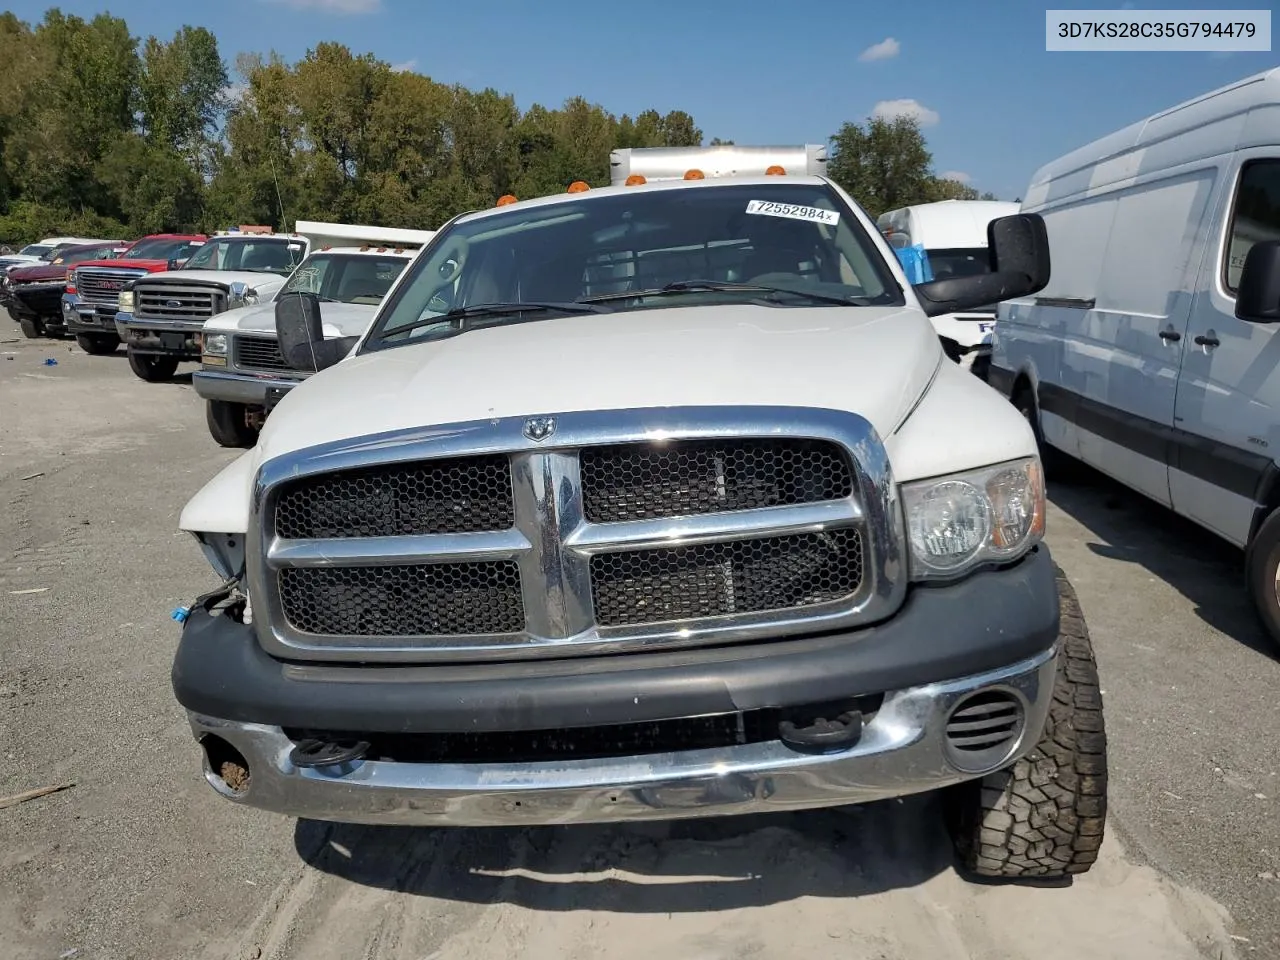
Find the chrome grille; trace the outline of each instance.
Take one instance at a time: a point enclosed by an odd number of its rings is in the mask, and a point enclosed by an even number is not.
[[[793,609],[835,601],[855,593],[861,584],[863,571],[862,538],[857,530],[847,529],[832,532],[595,555],[591,560],[591,582],[596,621],[605,627],[675,621],[740,613]]]
[[[134,288],[136,318],[146,320],[190,321],[194,324],[201,324],[209,318],[226,310],[227,294],[220,288],[207,285],[157,280],[137,283]]]
[[[558,417],[551,437],[517,417],[410,429],[311,448],[264,463],[258,478],[251,525],[260,548],[249,551],[249,589],[264,648],[287,659],[390,661],[555,657],[744,641],[850,627],[890,615],[905,595],[902,521],[884,447],[866,420],[826,410],[713,407],[584,412]]]
[[[118,305],[119,295],[126,285],[137,278],[146,274],[146,270],[132,269],[82,267],[76,269],[77,295],[82,302],[113,307]]]
[[[593,522],[612,522],[836,500],[850,496],[854,482],[847,457],[833,443],[795,438],[769,440],[728,440],[652,445],[614,445],[583,450],[581,457],[581,476],[585,518]]]
[[[232,339],[233,365],[240,369],[288,370],[288,366],[285,362],[276,338],[241,335],[235,335]]]

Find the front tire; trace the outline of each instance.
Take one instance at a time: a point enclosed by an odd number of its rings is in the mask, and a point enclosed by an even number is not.
[[[1107,746],[1099,680],[1089,633],[1072,586],[1060,568],[1056,570],[1060,609],[1059,660],[1048,719],[1041,738],[1032,752],[1009,767],[953,789],[945,799],[948,823],[962,868],[979,876],[1009,878],[1031,877],[1056,878],[1087,872],[1096,861],[1104,836],[1107,801]]]
[[[1280,508],[1272,512],[1261,525],[1246,550],[1246,574],[1248,590],[1261,623],[1274,643],[1280,645],[1280,553]]]
[[[165,382],[172,378],[177,369],[178,360],[160,355],[140,354],[129,348],[127,354],[131,370],[141,379],[148,382]]]
[[[221,446],[231,448],[247,448],[255,445],[258,432],[246,423],[246,405],[223,401],[209,400],[206,406],[206,418],[208,427],[213,438]]]
[[[115,352],[120,342],[117,336],[112,335],[90,334],[77,334],[76,339],[77,343],[84,352],[91,355],[107,355]]]
[[[1047,480],[1063,480],[1070,481],[1076,474],[1076,462],[1068,455],[1053,447],[1045,441],[1041,426],[1038,404],[1034,394],[1030,387],[1023,385],[1014,392],[1012,403],[1028,423],[1032,430],[1045,474]]]
[[[39,339],[45,336],[43,325],[38,319],[27,317],[20,317],[19,323],[25,338],[30,339]]]

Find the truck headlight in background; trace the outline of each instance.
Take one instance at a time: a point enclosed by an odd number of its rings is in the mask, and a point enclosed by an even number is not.
[[[118,311],[124,313],[134,313],[135,298],[134,291],[130,289],[122,290],[118,297]]]
[[[226,334],[211,334],[203,337],[203,353],[216,356],[225,356],[227,352],[227,338]]]
[[[976,470],[903,485],[903,503],[910,544],[912,576],[916,580],[952,579],[983,563],[1007,561],[1022,555],[1044,537],[1046,504],[1043,476],[1039,458],[1027,458]]]
[[[258,300],[258,294],[255,289],[242,282],[237,281],[230,284],[228,307],[230,309],[256,304]]]

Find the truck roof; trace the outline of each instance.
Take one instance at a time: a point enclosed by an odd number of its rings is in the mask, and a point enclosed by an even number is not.
[[[820,144],[809,144],[790,146],[742,146],[729,144],[700,147],[622,148],[610,152],[611,184],[623,186],[631,176],[643,176],[647,181],[682,180],[690,168],[698,169],[708,178],[739,177],[765,174],[769,169],[777,167],[792,175],[822,175],[826,173],[827,156],[826,147]]]
[[[901,225],[910,235],[911,243],[921,243],[932,249],[983,247],[987,245],[987,226],[991,220],[1018,212],[1020,204],[1009,201],[947,200],[904,207],[884,213],[877,220],[877,225],[883,228]]]
[[[1139,175],[1152,164],[1168,168],[1231,150],[1274,144],[1274,113],[1267,109],[1280,104],[1280,66],[1250,76],[1175,105],[1097,139],[1040,167],[1033,175],[1022,205],[1026,209]],[[1220,135],[1189,138],[1177,145],[1167,143],[1180,135],[1212,123],[1219,125]]]

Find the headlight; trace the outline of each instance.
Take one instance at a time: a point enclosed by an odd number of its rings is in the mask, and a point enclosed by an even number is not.
[[[120,293],[118,299],[118,312],[131,313],[134,311],[134,291],[130,290],[125,290]]]
[[[223,334],[212,334],[203,337],[203,353],[212,355],[225,356],[227,352],[227,335]]]
[[[903,503],[911,550],[913,579],[953,578],[982,563],[1004,561],[1018,557],[1042,539],[1045,526],[1045,493],[1042,472],[1038,458],[1027,458],[977,470],[903,485]]]

